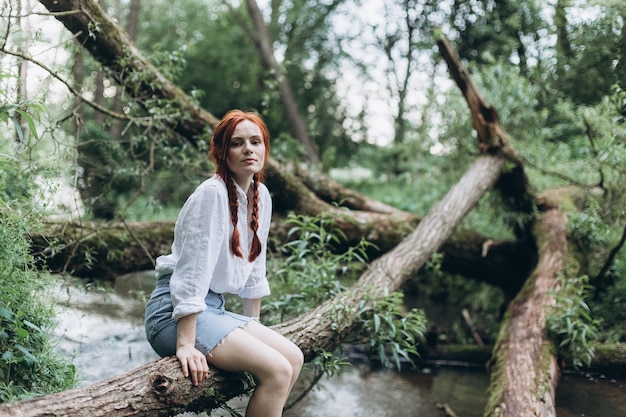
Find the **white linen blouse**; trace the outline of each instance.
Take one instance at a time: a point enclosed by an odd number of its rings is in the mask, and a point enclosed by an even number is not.
[[[259,184],[259,227],[257,233],[262,245],[261,253],[252,263],[247,260],[254,234],[247,224],[248,214],[248,199],[242,188],[236,185],[238,200],[238,227],[243,258],[236,257],[229,248],[233,229],[230,214],[226,184],[219,176],[215,175],[201,183],[185,203],[176,221],[171,254],[158,257],[156,261],[156,278],[171,273],[170,290],[174,309],[171,317],[176,320],[187,315],[206,310],[205,298],[209,290],[219,294],[226,293],[236,294],[243,298],[254,299],[269,295],[270,290],[266,275],[266,260],[267,240],[270,228],[272,205],[271,197],[265,184]]]

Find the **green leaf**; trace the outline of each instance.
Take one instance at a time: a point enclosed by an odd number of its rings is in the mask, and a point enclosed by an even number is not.
[[[0,306],[0,317],[2,317],[14,322],[14,314],[9,310],[2,306]]]
[[[31,134],[37,139],[38,137],[36,127],[33,119],[30,114],[29,114],[22,110],[18,109],[16,109],[16,113],[17,112],[21,115],[23,120],[28,124],[30,131]]]
[[[23,131],[19,122],[17,118],[13,116],[10,116],[10,118],[14,126],[20,142],[23,143],[24,141],[24,136]]]
[[[380,316],[377,314],[375,314],[373,318],[374,320],[374,332],[377,334],[380,328],[380,322],[381,324]]]
[[[19,351],[23,353],[27,363],[30,365],[37,363],[38,363],[38,359],[26,348],[20,344],[16,344],[15,346]]]

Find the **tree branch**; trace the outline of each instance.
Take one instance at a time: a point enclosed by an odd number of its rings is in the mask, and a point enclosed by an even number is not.
[[[134,117],[119,113],[113,111],[93,101],[86,98],[66,80],[58,73],[42,62],[35,59],[22,53],[10,50],[2,47],[0,51],[8,55],[13,56],[32,63],[38,66],[63,84],[70,92],[73,95],[82,102],[97,110],[98,111],[116,119],[127,120],[136,120]]]

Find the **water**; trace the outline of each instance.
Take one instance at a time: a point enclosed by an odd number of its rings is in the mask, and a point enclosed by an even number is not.
[[[287,417],[305,416],[314,417],[409,417],[413,416],[428,417],[440,417],[445,415],[440,408],[447,405],[459,415],[465,417],[478,417],[482,416],[488,379],[484,372],[461,369],[444,368],[438,369],[425,368],[417,372],[413,371],[401,373],[382,369],[373,369],[363,364],[346,368],[339,376],[321,381],[319,387],[298,404],[297,409],[286,413]]]
[[[285,417],[386,417],[440,417],[446,414],[441,409],[445,404],[461,417],[478,417],[483,415],[489,378],[482,368],[423,366],[416,371],[397,372],[356,364],[345,368],[338,376],[323,379],[303,400],[285,413]],[[145,339],[143,327],[143,294],[149,294],[155,283],[152,272],[128,275],[120,278],[114,290],[106,291],[91,290],[86,292],[77,286],[62,287],[57,290],[57,298],[66,306],[59,318],[58,332],[62,337],[61,348],[73,355],[82,386],[121,374],[158,358]],[[595,376],[564,374],[557,390],[557,417],[626,417],[626,378],[617,380]],[[245,406],[245,398],[232,401],[231,405],[242,410]],[[215,410],[210,417],[231,416],[228,412]]]

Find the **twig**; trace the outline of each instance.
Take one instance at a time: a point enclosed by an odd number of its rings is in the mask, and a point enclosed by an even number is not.
[[[70,92],[82,102],[107,115],[114,118],[124,120],[133,120],[134,117],[121,113],[115,112],[97,103],[86,98],[66,80],[60,75],[45,64],[44,63],[24,54],[14,51],[12,51],[3,47],[0,52],[28,61],[38,66],[50,74],[51,76],[59,81],[66,86]]]
[[[476,329],[467,309],[464,308],[462,311],[462,315],[466,323],[470,329],[472,333],[473,337],[479,346],[484,346],[484,344],[477,330]]]
[[[120,215],[118,215],[118,217],[123,224],[126,229],[136,243],[141,247],[143,251],[151,261],[154,267],[156,264],[155,260],[150,253],[143,243],[143,242],[138,239],[126,222],[124,218]]]
[[[444,411],[447,416],[452,417],[458,417],[458,416],[452,409],[448,404],[445,404],[437,403],[437,408]]]

